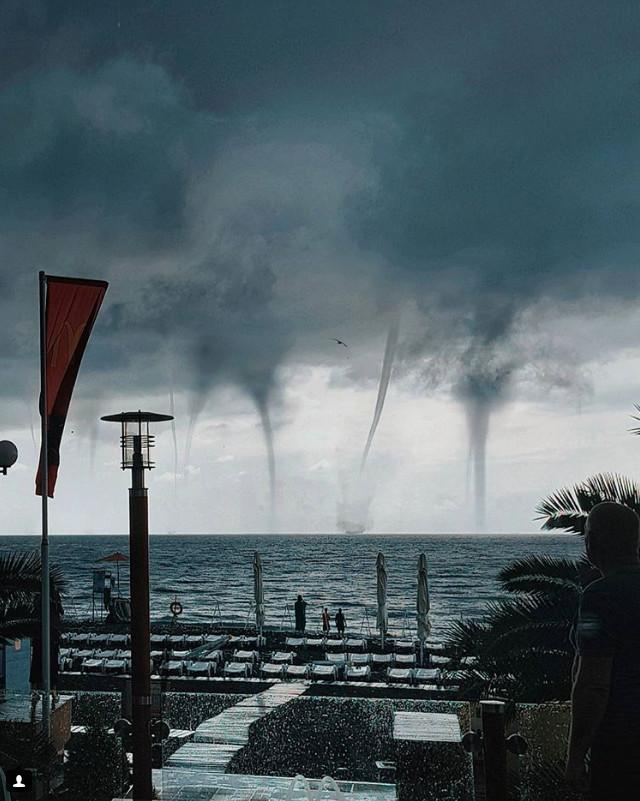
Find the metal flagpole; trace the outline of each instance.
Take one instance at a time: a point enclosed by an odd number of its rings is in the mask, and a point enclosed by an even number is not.
[[[39,272],[40,330],[41,431],[42,523],[41,554],[41,613],[42,621],[41,632],[42,678],[43,701],[42,706],[43,728],[48,735],[50,728],[50,603],[49,570],[48,513],[48,412],[46,356],[47,352],[46,313],[47,280],[44,271]]]

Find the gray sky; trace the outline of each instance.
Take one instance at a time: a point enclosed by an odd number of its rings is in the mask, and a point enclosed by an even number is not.
[[[640,401],[637,300],[640,287],[638,7],[630,2],[416,2],[259,0],[79,3],[0,2],[0,257],[0,309],[4,333],[0,346],[0,435],[18,443],[21,461],[2,482],[1,533],[37,531],[39,507],[33,491],[36,452],[30,426],[37,430],[37,271],[108,279],[111,285],[83,364],[62,445],[60,475],[51,513],[52,529],[61,532],[126,531],[126,477],[118,472],[117,430],[97,421],[100,415],[130,407],[166,412],[175,394],[177,453],[169,426],[158,430],[157,469],[150,477],[154,531],[335,531],[347,520],[381,532],[472,531],[479,523],[474,495],[480,456],[486,450],[486,531],[534,530],[534,506],[548,492],[600,469],[634,473],[640,443],[628,433],[633,402]],[[387,330],[399,313],[400,333],[389,393],[364,476],[358,468],[374,408]],[[263,423],[273,426],[276,480],[272,512]]]

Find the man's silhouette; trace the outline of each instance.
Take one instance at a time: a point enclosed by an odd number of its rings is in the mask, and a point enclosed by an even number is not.
[[[587,557],[603,576],[587,586],[583,592],[576,631],[576,657],[572,695],[571,727],[566,772],[568,780],[577,788],[590,789],[592,801],[624,801],[638,797],[640,781],[640,520],[634,511],[618,503],[606,502],[595,505],[588,517],[585,530]],[[590,751],[590,767],[587,775],[586,759]]]

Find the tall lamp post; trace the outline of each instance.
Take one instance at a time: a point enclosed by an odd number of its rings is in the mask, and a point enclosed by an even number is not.
[[[150,729],[151,715],[150,642],[148,522],[148,499],[144,479],[144,471],[155,467],[150,458],[150,450],[154,445],[154,438],[149,432],[149,423],[169,421],[174,417],[167,415],[139,411],[103,416],[102,421],[121,423],[121,434],[122,470],[132,470],[131,487],[129,491],[130,563],[132,690],[133,798],[139,801],[150,801],[152,797],[152,734]]]
[[[7,474],[7,470],[14,465],[18,457],[18,452],[14,443],[8,440],[0,441],[0,474],[5,475]]]

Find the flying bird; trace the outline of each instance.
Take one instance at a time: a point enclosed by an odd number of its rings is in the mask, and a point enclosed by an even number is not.
[[[345,342],[341,340],[336,338],[332,338],[336,343],[347,348],[348,348],[348,346]]]

